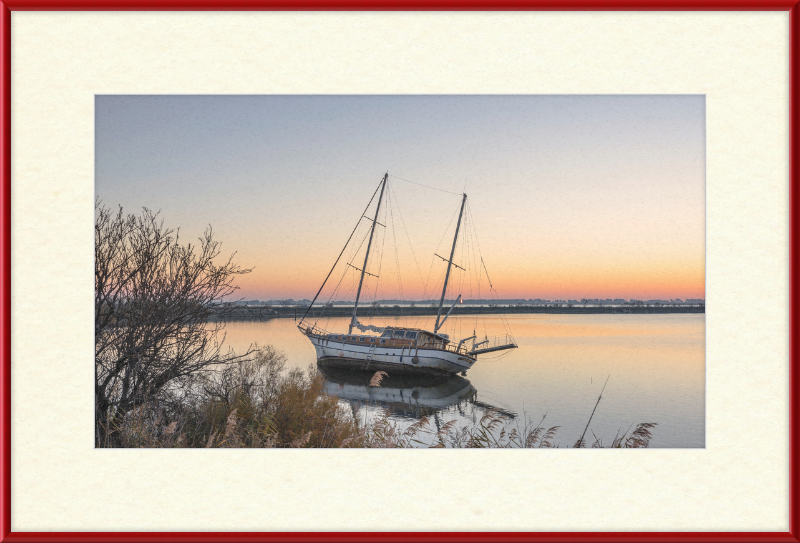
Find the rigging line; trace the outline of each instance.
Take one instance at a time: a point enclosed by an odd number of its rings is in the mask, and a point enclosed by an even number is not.
[[[480,299],[481,295],[482,274],[480,274],[480,269],[477,263],[477,253],[474,258],[475,258],[475,272],[478,279],[478,296]],[[471,222],[473,234],[475,230],[474,217]],[[478,235],[474,234],[475,240],[477,246],[477,236]],[[470,216],[472,217],[471,207],[470,209]]]
[[[466,261],[466,237],[465,235],[460,248],[460,255],[459,257],[465,269],[459,271],[459,291],[458,293],[462,295],[462,298],[468,294],[465,290],[465,287],[468,276],[468,264]]]
[[[511,337],[512,341],[515,341],[513,334],[511,330],[510,325],[504,313],[499,313],[499,317],[502,323],[507,334]],[[496,295],[499,300],[499,295],[500,294],[495,291]]]
[[[437,253],[440,246],[448,230],[450,225],[455,217],[456,213],[459,209],[456,209],[451,217],[450,221],[448,225],[443,234],[443,235],[434,252],[434,256],[431,257],[431,265],[429,269],[428,277],[426,280],[426,285],[429,285],[430,275],[432,271],[432,267],[435,261],[435,253]],[[432,295],[437,289],[434,288],[431,292]],[[427,296],[427,286],[424,294]]]
[[[386,223],[391,225],[393,243],[393,247],[395,251],[395,267],[398,274],[398,284],[399,282],[399,264],[397,260],[397,248],[396,237],[394,227],[393,214],[391,204],[391,192],[389,192],[387,196],[387,214],[388,214]],[[403,287],[400,287],[401,292]]]
[[[493,287],[491,280],[488,274],[488,271],[485,265],[485,263],[482,257],[482,253],[476,231],[474,225],[474,220],[473,222],[473,228],[475,235],[476,242],[478,249],[480,255],[481,263],[486,274],[487,280],[489,282],[490,290],[490,295],[493,290],[496,297],[499,296],[496,291]]]
[[[483,275],[481,272],[481,268],[478,264],[478,252],[473,247],[472,255],[472,259],[474,263],[473,273],[475,274],[475,281],[478,285],[478,298],[480,299],[483,295]],[[478,243],[478,239],[475,233],[475,220],[472,214],[472,210],[470,210],[470,219],[472,226],[472,236],[475,241],[476,248]]]
[[[337,259],[323,283],[303,316],[300,322],[302,323],[311,307],[313,305],[331,274],[336,265],[344,252],[353,235],[361,222],[361,219],[366,212],[378,191],[378,188],[380,188],[380,184],[379,184],[366,207],[364,211],[359,218],[351,234]]]
[[[356,273],[355,270],[350,270],[348,267],[348,270],[345,270],[350,272],[351,281],[350,282],[350,287],[344,295],[342,301],[346,303],[346,298],[350,297],[351,293],[355,292],[355,281],[356,283],[355,277]]]
[[[383,231],[381,239],[381,244],[378,263],[379,263],[378,273],[378,277],[376,281],[374,297],[374,302],[378,302],[378,294],[379,286],[382,285],[380,278],[381,276],[382,264],[385,247],[386,228],[383,228]],[[384,208],[384,215],[382,218],[383,222],[386,223],[386,211]],[[385,318],[383,322],[385,325]],[[374,313],[373,316],[374,319]]]
[[[391,201],[391,192],[390,192],[387,201],[388,224],[391,224],[392,232],[392,237],[395,254],[395,267],[397,274],[397,278],[401,302],[404,301],[403,296],[402,283],[400,273],[399,260],[397,248],[396,236],[393,217],[393,213]],[[403,318],[402,311],[401,309],[400,315],[401,319]]]
[[[352,251],[348,258],[348,263],[351,264],[363,245],[363,244],[366,240],[371,230],[367,229],[364,234],[360,243],[353,253]]]
[[[459,210],[460,209],[456,208],[446,228],[440,241],[437,245],[435,252],[439,252],[438,251],[444,238],[449,230],[449,226],[453,223],[452,222]]]
[[[345,268],[339,281],[326,302],[321,311],[318,317],[319,320],[325,313],[326,305],[332,302],[331,301],[338,291],[343,280],[349,268]],[[330,319],[330,317],[327,318]]]
[[[372,298],[373,309],[370,315],[371,319],[375,317],[375,310],[374,308],[377,302],[377,292],[380,282],[381,270],[381,266],[383,255],[383,241],[385,238],[385,232],[386,228],[383,228],[383,232],[380,236],[380,244],[376,238],[376,242],[374,246],[375,258],[377,258],[379,265],[374,292]],[[384,223],[386,222],[382,216],[381,219]]]
[[[377,280],[375,282],[375,286],[373,294],[373,307],[377,305],[378,299],[378,290],[381,283],[380,278],[382,266],[383,247],[381,247],[379,263],[378,276]],[[372,318],[376,317],[375,316],[375,311],[372,312]],[[382,245],[384,240],[382,238]]]
[[[462,250],[461,259],[464,264],[465,268],[461,274],[461,293],[466,294],[464,287],[467,283],[469,279],[469,273],[467,270],[469,267],[468,261],[469,247],[469,241],[468,228],[465,224],[465,232],[464,239],[462,243]],[[463,296],[462,299],[463,302]]]
[[[470,230],[471,251],[472,263],[472,278],[474,278],[475,286],[477,293],[477,297],[480,298],[480,275],[476,257],[474,233],[474,218],[472,214],[471,207],[469,210],[469,217],[471,229]]]
[[[470,267],[471,271],[470,278],[470,283],[471,289],[476,289],[476,294],[478,295],[473,294],[473,298],[480,299],[480,280],[481,276],[477,271],[479,268],[476,263],[476,254],[474,240],[474,236],[472,231],[474,228],[474,221],[469,204],[468,203],[467,210],[468,226],[467,231],[470,238],[470,254],[471,258]],[[473,288],[473,279],[475,283]]]
[[[346,298],[349,298],[352,293],[355,293],[355,288],[356,288],[355,284],[356,282],[355,278],[356,276],[355,269],[351,270],[349,270],[351,275],[351,279],[350,286],[346,293],[345,294],[344,299],[341,301],[346,302]]]
[[[465,267],[463,283],[464,284],[469,286],[469,295],[472,296],[471,273],[469,258],[470,253],[469,228],[469,217],[467,212],[465,219],[465,239],[464,250],[462,258]],[[461,291],[465,294],[467,292]]]
[[[488,275],[488,271],[481,255],[481,262],[486,273],[487,279],[489,283],[490,287],[490,295],[493,294],[495,298],[495,300],[499,302],[499,293],[494,288]],[[516,341],[511,330],[510,325],[504,315],[500,312],[499,317],[505,329],[507,334],[511,337],[512,341]],[[476,240],[477,242],[477,234],[475,231]],[[480,247],[478,242],[478,247],[480,252]],[[473,227],[474,229],[474,222]]]
[[[343,280],[349,269],[348,267],[345,267],[339,281],[329,297],[326,303],[330,303],[333,298],[336,294]],[[315,321],[314,325],[316,326],[317,323],[325,313],[326,306],[323,306],[322,310]],[[326,323],[326,329],[328,326]],[[330,317],[328,317],[329,322]]]
[[[452,263],[454,258],[454,254],[453,252],[456,246],[457,234],[459,230],[459,225],[462,217],[466,195],[463,195],[464,199],[458,209],[454,211],[454,213],[442,238],[437,246],[434,256],[437,256],[438,250],[444,237],[449,229],[449,227],[457,211],[459,214],[459,221],[456,226],[453,244],[453,246],[450,252],[450,260],[448,261],[448,265],[445,269],[446,273],[445,272],[442,294],[439,305],[439,311],[437,315],[435,328],[439,323],[439,315],[442,310],[442,304],[446,298],[448,283],[448,279]]]
[[[342,283],[344,279],[348,273],[352,273],[349,268],[345,268],[339,282],[329,298],[327,303],[333,305],[338,299],[334,299],[334,296],[336,296],[342,292],[341,289]]]
[[[368,239],[371,229],[372,228],[368,226],[364,232],[361,241],[357,247],[353,246],[349,255],[348,256],[347,262],[352,265],[352,263],[359,252],[364,243]],[[371,220],[367,217],[361,217],[363,218],[367,218],[367,220]]]
[[[468,270],[467,277],[469,285],[469,290],[470,300],[474,299],[474,287],[473,282],[474,268],[472,260],[473,260],[474,248],[472,239],[470,218],[469,209],[466,209],[466,219],[465,234],[468,240],[467,247],[468,252],[465,256],[466,266]]]
[[[494,290],[493,286],[491,282],[490,278],[488,274],[488,270],[486,268],[485,263],[481,255],[481,262],[482,264],[487,277],[487,281],[489,282],[490,288],[490,289]]]
[[[402,181],[417,185],[434,190],[450,194],[461,196],[461,194],[433,187],[416,182],[401,178],[393,174],[389,174],[389,177],[392,177]]]
[[[478,276],[476,278],[476,269],[478,269],[475,263],[475,253],[473,235],[472,231],[474,227],[471,209],[471,207],[468,203],[467,210],[467,224],[466,233],[469,238],[469,259],[468,257],[470,272],[469,276],[470,292],[470,297],[474,300],[477,287],[478,299],[480,295]],[[476,328],[477,326],[477,317],[473,317]]]
[[[486,269],[485,264],[482,257],[482,253],[479,242],[476,229],[474,219],[472,222],[472,227],[475,238],[477,249],[478,247],[478,256],[480,257],[481,263],[483,267],[486,272],[487,279],[490,284],[489,296],[489,300],[491,300],[492,293],[493,287],[491,286],[491,282],[488,276],[488,272]],[[484,332],[488,337],[488,332],[486,328],[486,320],[484,317],[483,322],[484,328]],[[476,269],[476,273],[480,273]]]
[[[362,240],[357,247],[354,242],[350,248],[349,252],[346,258],[346,263],[352,263],[360,248],[364,240],[369,233],[370,229],[368,224],[367,227],[363,235],[361,236]]]
[[[458,270],[458,293],[463,295],[464,289],[464,277],[466,273],[466,270]],[[461,260],[463,263],[464,257],[464,239],[461,242]],[[452,256],[455,258],[455,255]],[[461,308],[456,308],[459,309]]]
[[[481,359],[485,361],[488,360],[498,360],[508,356],[511,354],[511,351],[508,351],[492,357],[484,357]]]
[[[342,274],[339,281],[329,297],[326,303],[331,303],[338,294],[341,294],[341,286],[344,279],[350,271],[352,277],[355,273],[350,267],[344,267]],[[354,292],[354,281],[343,297],[342,300],[348,296],[352,292]],[[320,316],[325,313],[323,308],[323,311]],[[328,320],[332,317],[328,316]]]
[[[478,300],[482,300],[483,292],[482,275],[480,272],[480,266],[478,266],[478,258],[477,251],[473,250],[473,254],[474,266],[473,270],[476,277],[478,295],[477,293]],[[482,322],[485,322],[485,308],[481,307],[481,318]],[[470,211],[471,221],[473,232],[473,238],[475,228],[474,221],[471,210]],[[475,326],[477,330],[478,324],[478,316],[476,314]],[[477,238],[476,243],[477,245]]]
[[[431,264],[429,268],[429,272],[426,280],[424,284],[425,288],[423,294],[423,301],[427,299],[428,294],[427,293],[427,289],[429,282],[430,276],[432,271],[432,267],[434,263],[435,258],[431,258]]]
[[[357,256],[360,249],[363,244],[367,239],[368,234],[370,233],[369,228],[365,233],[357,249],[353,252],[349,258],[348,264],[345,268],[345,273],[351,268],[358,269],[352,263],[355,257]],[[351,290],[354,290],[355,286],[351,286]],[[367,268],[365,265],[364,269],[366,270]]]
[[[404,314],[403,309],[405,305],[405,297],[402,283],[402,279],[399,255],[399,248],[396,241],[396,236],[395,225],[393,217],[393,212],[390,208],[391,214],[393,239],[395,248],[395,260],[397,272],[399,289],[400,291],[400,298],[403,305],[400,309],[401,318],[403,326],[407,327],[407,315]]]
[[[344,267],[341,278],[340,278],[339,282],[334,290],[328,298],[328,302],[331,302],[340,290],[339,290],[343,280],[347,275],[347,273],[351,271],[350,267]],[[352,285],[351,288],[352,290]]]
[[[395,204],[397,207],[400,218],[409,243],[410,248],[419,274],[424,286],[424,281],[422,278],[421,271],[418,264],[408,232],[400,209],[399,204]],[[389,189],[393,196],[393,201],[396,201],[396,196],[393,190],[392,185],[389,185]]]
[[[446,269],[445,269],[440,273],[439,278],[434,285],[434,290],[433,288],[432,292],[436,292],[437,291],[440,284],[443,285],[444,277],[445,277]],[[434,303],[434,307],[438,306],[437,300],[433,299],[434,300],[430,300]]]

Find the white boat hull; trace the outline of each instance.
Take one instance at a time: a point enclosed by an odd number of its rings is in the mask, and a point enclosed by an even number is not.
[[[392,347],[367,343],[363,345],[331,340],[325,337],[307,336],[314,346],[319,365],[369,371],[380,371],[410,373],[453,374],[464,372],[470,369],[476,360],[463,354],[447,350],[410,347]]]

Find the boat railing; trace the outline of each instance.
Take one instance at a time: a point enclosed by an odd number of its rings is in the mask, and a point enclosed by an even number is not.
[[[323,336],[330,334],[326,330],[315,325],[307,324],[306,325],[300,324],[298,327],[305,333],[308,335]]]
[[[420,346],[424,348],[428,348],[444,350],[460,354],[468,354],[468,349],[466,345],[461,345],[459,348],[459,344],[454,342],[435,341],[431,341]]]
[[[394,338],[371,337],[367,344],[382,347],[396,348],[400,347],[410,349],[423,348],[444,350],[464,355],[472,356],[483,353],[518,347],[510,335],[503,336],[496,336],[469,344],[460,344],[456,342],[428,341],[421,344],[414,340]],[[337,338],[344,336],[340,341],[350,343],[355,342],[360,344],[359,340],[367,336],[352,336],[355,340],[349,340],[347,335],[331,334],[326,330],[315,325],[302,324],[298,327],[307,335],[326,337],[333,336]]]
[[[379,347],[414,349],[421,348],[446,350],[462,354],[467,354],[469,349],[464,345],[459,349],[457,344],[440,341],[429,341],[421,343],[415,340],[400,338],[369,337],[368,341],[364,342],[358,341],[362,338],[368,338],[368,336],[355,335],[353,340],[346,339],[351,336],[342,334],[341,336],[333,334],[338,337],[344,336],[345,339],[337,341],[343,341],[347,343],[365,343],[368,345],[373,345]],[[331,335],[324,331],[320,332],[313,331],[313,333],[321,333],[324,335]]]
[[[462,345],[459,347],[458,343],[451,342],[442,348],[449,351],[460,354],[468,354],[468,350],[466,345]]]
[[[481,341],[475,341],[470,348],[467,354],[474,355],[508,349],[517,348],[517,345],[512,336],[507,334],[503,335],[490,337],[486,337]]]

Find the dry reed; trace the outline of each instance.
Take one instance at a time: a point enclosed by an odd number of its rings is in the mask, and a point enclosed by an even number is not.
[[[131,411],[116,428],[122,447],[348,447],[393,448],[420,447],[451,448],[554,448],[559,426],[544,427],[545,415],[535,425],[527,416],[515,421],[497,409],[487,409],[477,422],[460,424],[457,420],[433,423],[425,415],[405,429],[399,428],[389,409],[380,410],[368,421],[362,421],[357,409],[350,410],[336,398],[323,394],[323,378],[313,366],[304,371],[297,369],[285,370],[286,355],[271,347],[259,349],[254,359],[230,364],[218,371],[180,382],[153,399],[148,399]],[[611,440],[611,448],[648,448],[655,423],[642,423]],[[370,386],[379,386],[386,373],[379,370],[370,378]],[[593,448],[605,446],[593,433]],[[576,445],[585,446],[582,437]]]
[[[371,387],[379,387],[382,379],[388,375],[385,371],[377,371],[370,380],[369,385]]]

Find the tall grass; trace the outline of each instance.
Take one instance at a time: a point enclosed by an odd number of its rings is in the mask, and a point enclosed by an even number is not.
[[[488,409],[476,423],[459,426],[456,420],[433,424],[427,416],[403,429],[390,417],[390,409],[381,410],[369,420],[363,420],[357,410],[348,408],[336,398],[323,393],[323,376],[311,365],[307,370],[285,369],[286,357],[282,352],[270,346],[258,350],[255,359],[231,363],[217,370],[180,381],[157,397],[146,401],[131,411],[119,424],[120,445],[124,447],[245,447],[250,448],[351,447],[388,448],[424,447],[447,448],[554,448],[559,426],[545,427],[545,416],[536,424],[526,416],[522,421],[510,419],[497,409]],[[614,438],[609,446],[616,448],[641,448],[649,445],[655,423],[643,423]],[[379,386],[384,372],[373,375],[370,386]],[[596,437],[592,447],[606,447]],[[582,437],[576,445],[585,446]]]
[[[371,424],[362,427],[363,447],[420,447],[443,448],[558,448],[555,438],[560,426],[547,427],[543,425],[545,417],[536,425],[526,416],[523,422],[509,420],[496,409],[489,409],[476,424],[457,427],[457,420],[452,420],[441,425],[438,429],[432,425],[428,417],[424,417],[404,430],[400,430],[397,425],[389,419],[390,411],[385,409]],[[641,423],[630,433],[630,428],[624,433],[616,436],[609,447],[615,448],[647,448],[652,437],[650,430],[657,423]],[[591,448],[604,448],[603,440],[596,438]]]
[[[175,387],[161,397],[134,409],[119,428],[123,447],[341,447],[359,440],[361,430],[358,419],[335,398],[322,394],[323,379],[312,366],[306,371],[295,369],[285,371],[286,355],[270,346],[258,351],[255,359],[230,364],[215,372],[209,372],[182,386]]]

